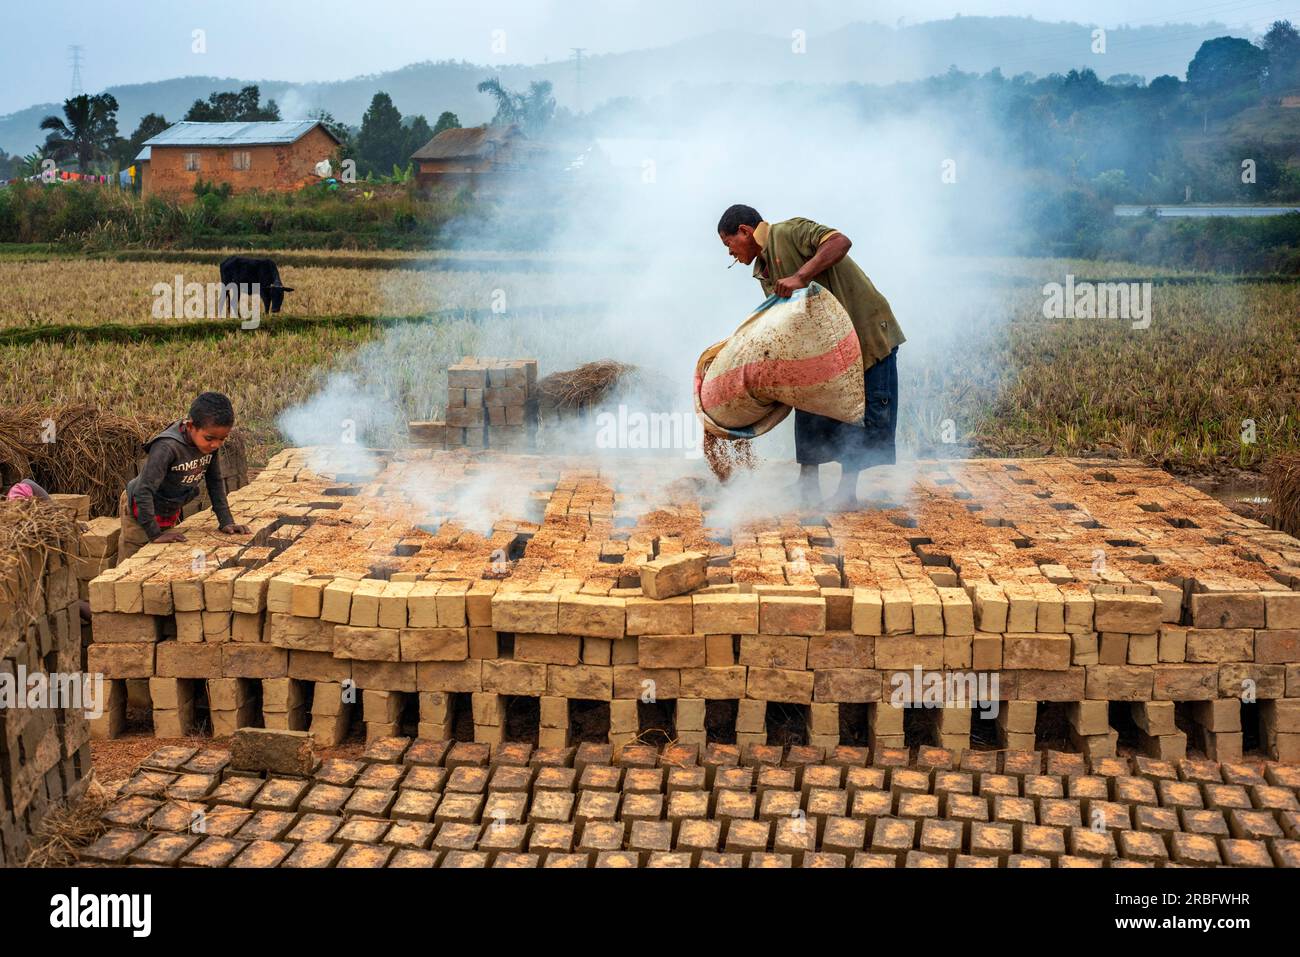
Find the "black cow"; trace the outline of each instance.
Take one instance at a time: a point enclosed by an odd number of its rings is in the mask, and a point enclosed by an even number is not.
[[[227,258],[220,263],[220,276],[223,287],[223,299],[228,309],[232,306],[237,309],[242,295],[241,284],[257,285],[264,312],[279,313],[285,293],[292,292],[292,287],[283,286],[277,267],[272,259],[249,257],[235,255]]]

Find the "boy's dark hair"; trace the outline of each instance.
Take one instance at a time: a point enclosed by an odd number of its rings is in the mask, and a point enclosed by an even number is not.
[[[723,214],[718,223],[718,233],[724,236],[730,236],[735,234],[741,225],[747,225],[753,228],[763,221],[761,215],[751,206],[737,204],[729,207]]]
[[[189,418],[195,426],[202,427],[207,426],[230,427],[234,426],[235,416],[232,404],[226,395],[216,392],[204,392],[195,399],[189,410]]]

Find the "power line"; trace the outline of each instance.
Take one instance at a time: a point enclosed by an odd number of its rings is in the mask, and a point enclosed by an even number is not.
[[[72,71],[70,90],[70,97],[76,97],[84,93],[81,74],[82,54],[84,49],[81,45],[73,44],[68,47],[69,54],[71,59]]]
[[[587,48],[575,47],[570,49],[572,49],[575,62],[576,100],[576,112],[580,114],[583,110],[582,81],[582,56]]]

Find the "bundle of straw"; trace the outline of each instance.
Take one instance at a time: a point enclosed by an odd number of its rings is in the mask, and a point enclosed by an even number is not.
[[[1300,537],[1300,453],[1290,452],[1275,456],[1266,470],[1272,513],[1276,527],[1293,536]]]
[[[62,554],[70,561],[77,556],[78,530],[72,511],[34,499],[0,501],[0,624],[19,623],[18,633],[24,633],[27,625],[44,611],[44,591],[40,586],[52,553]],[[0,648],[0,656],[6,649]]]
[[[597,402],[623,379],[635,370],[634,366],[607,359],[587,363],[575,369],[554,373],[540,380],[537,384],[538,390],[553,408],[560,411],[588,406]]]

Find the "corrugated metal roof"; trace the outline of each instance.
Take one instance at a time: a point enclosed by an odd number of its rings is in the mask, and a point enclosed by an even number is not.
[[[145,146],[229,146],[286,144],[295,142],[320,123],[312,120],[298,121],[212,122],[181,121],[146,141]]]
[[[440,132],[412,155],[412,159],[419,160],[449,159],[481,156],[511,137],[521,135],[516,126],[484,126],[448,129]]]
[[[135,158],[135,162],[145,162],[151,159],[151,146],[144,146]]]

